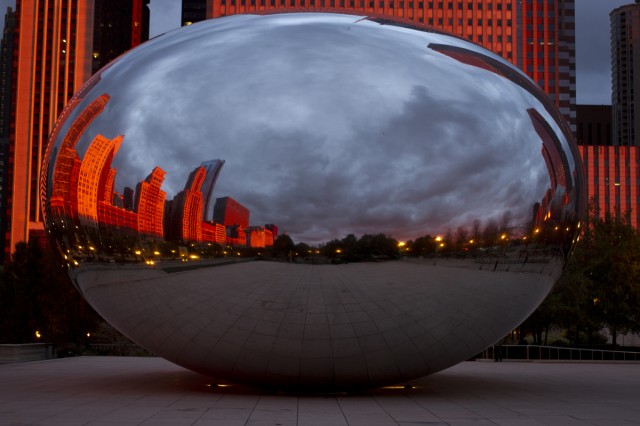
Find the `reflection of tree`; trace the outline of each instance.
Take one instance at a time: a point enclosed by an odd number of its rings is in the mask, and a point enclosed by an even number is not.
[[[482,244],[486,247],[491,247],[497,244],[499,240],[500,230],[497,222],[493,219],[489,219],[486,224],[482,232]]]
[[[289,235],[285,234],[281,234],[275,239],[273,246],[273,250],[276,257],[287,257],[291,254],[289,253],[295,249],[293,241]]]
[[[455,242],[454,249],[457,251],[462,251],[464,248],[468,243],[470,241],[469,234],[466,228],[462,226],[459,226],[456,231]]]
[[[358,239],[354,234],[350,234],[340,240],[336,239],[328,242],[320,247],[320,253],[324,256],[330,259],[338,259],[345,262],[355,262],[377,260],[386,260],[398,258],[398,241],[383,234],[366,234]]]

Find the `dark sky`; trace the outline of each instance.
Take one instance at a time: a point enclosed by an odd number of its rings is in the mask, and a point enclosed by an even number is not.
[[[598,104],[610,104],[610,48],[609,25],[609,12],[619,6],[632,3],[632,0],[576,0],[577,97],[577,103]],[[151,0],[151,26],[152,36],[178,27],[180,22],[180,0]],[[0,0],[0,11],[4,12],[7,6],[15,5],[15,0]]]

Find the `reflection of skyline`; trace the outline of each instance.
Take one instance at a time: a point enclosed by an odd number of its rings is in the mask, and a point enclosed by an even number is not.
[[[275,225],[249,226],[249,210],[230,196],[215,199],[214,220],[208,220],[207,215],[215,185],[225,161],[218,159],[203,162],[190,173],[183,189],[171,200],[167,200],[167,193],[161,189],[167,173],[157,165],[143,181],[137,184],[135,190],[126,186],[122,194],[115,192],[116,169],[110,167],[124,139],[124,134],[111,139],[99,134],[93,138],[81,160],[75,146],[91,122],[103,111],[110,99],[106,92],[94,100],[78,116],[70,126],[54,158],[50,174],[52,193],[49,201],[48,210],[54,223],[58,222],[63,228],[67,226],[81,226],[83,230],[98,236],[105,234],[136,236],[142,240],[161,241],[175,241],[185,243],[207,243],[230,244],[236,246],[261,247],[273,245]]]
[[[212,198],[215,185],[225,161],[218,159],[203,162],[188,175],[183,189],[169,201],[162,187],[167,172],[157,166],[135,188],[125,187],[122,194],[115,191],[116,169],[111,166],[124,139],[123,135],[110,139],[99,134],[94,137],[81,160],[74,147],[91,122],[103,111],[110,99],[109,94],[103,94],[90,103],[78,116],[63,139],[53,172],[53,195],[50,206],[54,220],[69,221],[96,235],[132,236],[147,241],[170,241],[199,244],[213,243],[244,247],[268,247],[273,245],[278,229],[276,225],[250,226],[250,210],[230,196],[215,198],[212,221],[207,218],[207,205]],[[560,196],[563,202],[554,209],[561,212],[568,202],[566,169],[570,166],[562,155],[562,146],[545,119],[535,109],[528,109],[529,117],[542,142],[542,154],[547,164],[551,186],[542,199],[535,202],[532,226],[537,226],[551,219],[550,213]],[[502,224],[489,220],[482,238],[474,233],[476,241],[494,242],[511,227],[509,214],[505,214]],[[457,229],[458,234],[468,234],[468,230],[462,226]],[[451,241],[448,234],[444,239]]]
[[[183,188],[170,201],[162,187],[167,173],[158,166],[133,189],[125,186],[122,194],[115,191],[117,169],[110,167],[124,139],[123,134],[111,140],[99,134],[94,137],[81,160],[74,147],[92,121],[104,110],[111,98],[106,92],[94,100],[74,120],[62,141],[53,170],[51,206],[54,219],[67,219],[82,226],[85,230],[92,229],[98,233],[131,235],[149,241],[171,241],[200,244],[207,243],[229,244],[235,246],[262,247],[273,245],[278,229],[274,226],[250,226],[250,210],[230,196],[213,198],[213,191],[225,161],[218,159],[203,162],[190,173]],[[550,209],[562,210],[568,202],[567,187],[572,186],[564,172],[569,168],[566,157],[562,158],[562,145],[545,119],[533,108],[528,111],[533,126],[542,142],[542,155],[547,166],[551,186],[542,199],[534,201],[535,207],[532,226],[551,218]],[[211,208],[214,212],[211,220],[207,213]],[[564,205],[558,205],[553,201],[561,199]],[[216,202],[210,208],[212,198]]]
[[[558,127],[537,101],[510,81],[455,62],[433,51],[425,57],[434,64],[427,80],[406,78],[401,69],[391,77],[409,83],[398,87],[395,81],[382,89],[403,95],[391,98],[393,109],[386,112],[387,121],[379,119],[385,103],[371,103],[369,126],[364,126],[357,105],[368,104],[371,98],[361,93],[354,97],[360,104],[350,103],[350,98],[333,96],[335,91],[340,95],[346,90],[327,90],[327,100],[336,100],[338,125],[321,127],[328,117],[322,114],[278,121],[273,109],[261,103],[265,99],[276,99],[280,88],[275,82],[271,93],[261,91],[236,97],[261,123],[255,125],[234,119],[234,112],[209,101],[230,97],[231,91],[215,97],[206,96],[203,85],[178,85],[149,69],[148,81],[165,86],[168,92],[147,97],[146,86],[133,75],[140,62],[149,63],[165,54],[160,42],[153,53],[150,45],[142,49],[138,62],[125,56],[84,103],[78,109],[77,114],[97,95],[106,91],[114,97],[88,133],[115,137],[114,130],[127,135],[127,141],[112,165],[118,169],[116,184],[123,205],[135,206],[122,189],[145,179],[154,165],[159,165],[167,172],[163,187],[169,200],[183,189],[189,173],[206,158],[231,159],[216,185],[220,195],[230,195],[251,207],[251,219],[259,223],[271,222],[276,216],[295,240],[318,244],[349,233],[360,235],[376,231],[407,240],[425,233],[445,233],[447,228],[469,227],[476,218],[484,222],[491,218],[498,221],[509,210],[514,223],[523,225],[531,222],[531,205],[542,200],[549,185],[549,171],[540,152],[541,142],[525,109],[536,106],[559,135]],[[172,70],[188,73],[191,68],[197,77],[203,66],[197,67],[184,56],[189,39],[185,33],[179,56],[165,64]],[[308,96],[316,103],[303,106],[311,111],[326,111],[324,97]],[[86,134],[77,148],[82,157],[92,139]],[[460,77],[436,84],[441,74],[459,72]],[[212,221],[214,196],[203,218]],[[340,214],[328,214],[328,206],[340,206]],[[524,164],[531,165],[530,173],[522,173]],[[444,144],[449,139],[458,140],[459,144]],[[205,64],[216,67],[215,57]],[[274,102],[279,112],[284,101]],[[168,102],[167,95],[177,98],[175,103]],[[212,110],[216,119],[205,119]],[[184,97],[175,97],[179,90],[184,91]],[[426,41],[444,41],[424,36]],[[399,35],[390,31],[392,41]],[[351,121],[350,110],[357,111]],[[382,99],[386,91],[375,96]]]

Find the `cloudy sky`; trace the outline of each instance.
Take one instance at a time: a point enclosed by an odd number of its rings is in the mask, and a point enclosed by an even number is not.
[[[576,0],[576,17],[577,93],[577,102],[583,104],[611,104],[610,59],[610,44],[609,13],[615,8],[627,4],[631,4],[633,0]],[[152,33],[155,35],[174,28],[180,25],[180,2],[175,0],[151,0],[152,14]]]
[[[529,222],[533,204],[541,201],[549,187],[549,173],[541,151],[541,142],[527,110],[534,107],[558,132],[558,128],[537,98],[505,78],[477,66],[469,66],[427,47],[430,43],[455,45],[476,51],[476,46],[457,39],[356,20],[353,16],[272,15],[267,17],[237,16],[201,24],[155,38],[110,67],[74,114],[103,92],[112,95],[109,104],[87,129],[76,148],[82,156],[97,133],[113,139],[121,133],[126,136],[112,165],[117,168],[116,191],[135,186],[157,165],[167,172],[163,188],[171,199],[184,185],[190,172],[203,161],[219,158],[226,160],[213,196],[230,196],[251,209],[251,224],[276,223],[297,241],[318,242],[353,234],[382,232],[402,240],[430,233],[443,233],[450,228],[511,216],[514,225]]]
[[[609,12],[619,6],[632,3],[632,0],[576,0],[577,98],[578,103],[595,104],[610,104],[610,63]],[[180,23],[180,10],[181,0],[151,0],[151,31],[153,36],[178,27]],[[15,5],[15,0],[0,0],[0,11],[5,11],[7,6]]]

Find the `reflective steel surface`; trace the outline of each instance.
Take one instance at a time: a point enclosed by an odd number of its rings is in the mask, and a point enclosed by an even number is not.
[[[396,383],[432,373],[469,358],[508,333],[536,308],[556,282],[579,234],[584,204],[581,164],[571,135],[552,103],[534,83],[502,58],[468,42],[441,33],[420,31],[362,17],[329,14],[239,15],[205,22],[162,35],[114,61],[88,82],[67,106],[54,130],[43,169],[42,193],[47,232],[69,266],[72,279],[85,298],[109,322],[134,341],[172,362],[225,381],[292,390],[342,390]]]

